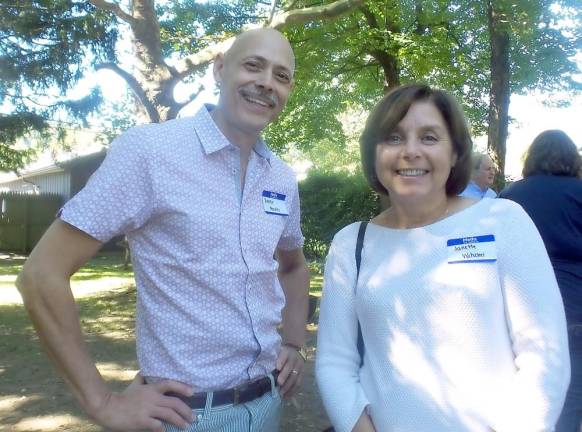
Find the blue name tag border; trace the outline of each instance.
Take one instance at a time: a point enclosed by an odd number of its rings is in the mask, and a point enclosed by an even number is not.
[[[451,261],[447,262],[450,264],[469,263],[477,263],[490,262],[494,262],[498,260],[496,259],[484,259],[482,260],[465,260]]]
[[[268,198],[284,201],[285,201],[286,197],[286,195],[275,192],[265,190],[262,192],[262,196]]]

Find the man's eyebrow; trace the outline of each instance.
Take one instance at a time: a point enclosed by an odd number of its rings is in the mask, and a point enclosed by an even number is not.
[[[242,62],[249,60],[256,60],[261,62],[262,63],[268,63],[268,60],[262,56],[254,54],[242,58]],[[276,63],[275,66],[276,68],[280,68],[285,70],[286,72],[291,73],[291,69],[288,67],[282,64]]]

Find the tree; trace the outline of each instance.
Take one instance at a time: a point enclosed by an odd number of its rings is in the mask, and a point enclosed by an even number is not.
[[[0,4],[0,105],[10,113],[0,115],[0,170],[22,166],[30,155],[30,151],[20,151],[12,147],[19,137],[34,130],[43,132],[47,127],[47,121],[55,112],[66,111],[70,116],[81,118],[100,102],[100,93],[96,90],[80,100],[65,101],[57,97],[59,92],[63,93],[79,80],[87,66],[86,56],[91,56],[93,62],[107,61],[115,57],[114,46],[117,35],[114,20],[110,15],[87,2],[75,2],[68,0],[22,0],[18,1],[5,1]]]
[[[570,58],[580,40],[580,9],[575,7],[576,0],[406,0],[274,0],[270,3],[247,0],[198,2],[194,0],[179,0],[157,4],[154,0],[23,0],[0,4],[0,100],[11,115],[0,116],[0,156],[13,165],[20,154],[11,147],[17,137],[30,130],[46,128],[46,120],[55,113],[64,111],[83,120],[101,99],[97,89],[78,101],[49,99],[55,87],[61,95],[73,87],[87,70],[110,69],[123,77],[135,97],[144,121],[153,122],[174,118],[182,107],[196,96],[196,91],[177,102],[173,97],[177,82],[194,80],[218,52],[229,46],[235,33],[250,25],[266,25],[284,30],[293,43],[297,56],[297,86],[281,119],[266,132],[268,140],[277,150],[287,147],[307,148],[321,142],[341,150],[346,140],[338,115],[350,111],[368,111],[384,92],[401,83],[421,81],[449,90],[463,103],[475,135],[489,130],[489,149],[502,171],[509,99],[506,92],[524,92],[535,89],[566,90],[580,88],[571,77],[577,67]],[[124,64],[115,48],[121,31],[132,34],[133,70]],[[504,42],[506,50],[496,50]]]
[[[582,83],[574,81],[574,75],[579,72],[573,58],[582,41],[580,28],[582,24],[582,12],[573,1],[539,0],[535,2],[527,1],[487,0],[488,31],[490,40],[490,73],[491,79],[488,120],[489,120],[487,149],[498,169],[496,183],[503,187],[505,176],[505,159],[508,130],[510,97],[511,93],[523,93],[529,90],[538,90],[559,92],[582,90]]]
[[[482,36],[483,18],[464,13],[448,1],[423,1],[369,0],[353,13],[345,15],[332,22],[316,22],[301,28],[285,29],[292,41],[298,58],[297,85],[284,115],[277,125],[270,130],[269,140],[280,146],[286,143],[299,147],[325,141],[327,145],[342,149],[346,142],[338,116],[347,111],[369,111],[385,92],[403,83],[421,81],[451,91],[463,104],[476,133],[486,130],[487,101],[484,95],[488,93],[487,57],[477,55],[488,40]]]
[[[140,112],[147,122],[159,122],[174,118],[182,107],[196,96],[196,91],[183,102],[177,102],[173,95],[176,84],[202,72],[217,53],[224,50],[232,43],[234,34],[246,23],[263,24],[279,29],[291,24],[330,19],[347,12],[361,4],[364,0],[337,0],[314,6],[296,7],[293,1],[278,7],[275,0],[265,17],[256,3],[246,0],[231,2],[224,0],[202,4],[189,0],[169,2],[157,7],[154,0],[131,0],[127,8],[119,2],[103,0],[24,0],[3,3],[0,7],[0,66],[2,82],[0,86],[0,101],[11,110],[11,115],[3,115],[4,133],[0,138],[1,156],[8,153],[10,164],[22,164],[12,146],[17,137],[32,129],[41,130],[46,127],[48,117],[58,110],[66,110],[69,115],[82,119],[100,103],[100,93],[96,90],[84,98],[76,101],[54,100],[56,95],[44,94],[55,89],[62,95],[72,88],[87,71],[93,69],[110,69],[123,78],[135,96]],[[122,26],[126,26],[131,34],[135,65],[132,71],[121,66],[115,48]],[[184,42],[190,42],[195,52],[184,50]],[[191,19],[187,23],[183,13]],[[164,17],[161,23],[158,16]]]
[[[389,89],[401,83],[421,81],[450,91],[462,102],[475,136],[488,132],[489,148],[503,179],[506,140],[509,118],[509,94],[538,90],[577,90],[581,86],[572,79],[578,69],[572,58],[576,48],[580,46],[580,9],[574,7],[573,1],[444,0],[420,0],[401,2],[386,0],[369,0],[355,12],[332,22],[318,22],[301,29],[288,29],[301,63],[296,81],[301,82],[290,102],[290,107],[282,120],[286,127],[273,130],[274,139],[299,145],[300,141],[321,142],[341,149],[346,139],[337,118],[338,113],[359,108],[366,111]]]

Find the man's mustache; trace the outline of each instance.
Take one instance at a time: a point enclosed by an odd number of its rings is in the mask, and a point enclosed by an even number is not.
[[[242,88],[241,91],[244,96],[259,100],[268,104],[274,106],[278,105],[279,101],[277,96],[273,93],[260,88]]]

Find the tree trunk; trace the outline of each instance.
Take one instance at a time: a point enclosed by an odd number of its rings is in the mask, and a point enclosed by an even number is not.
[[[489,119],[487,150],[498,170],[495,184],[498,188],[503,187],[505,180],[504,171],[505,167],[506,145],[508,130],[508,112],[510,100],[510,76],[509,53],[510,42],[507,15],[500,9],[496,8],[496,0],[488,0],[488,17],[491,51],[490,69],[491,77],[490,99],[488,121]]]

